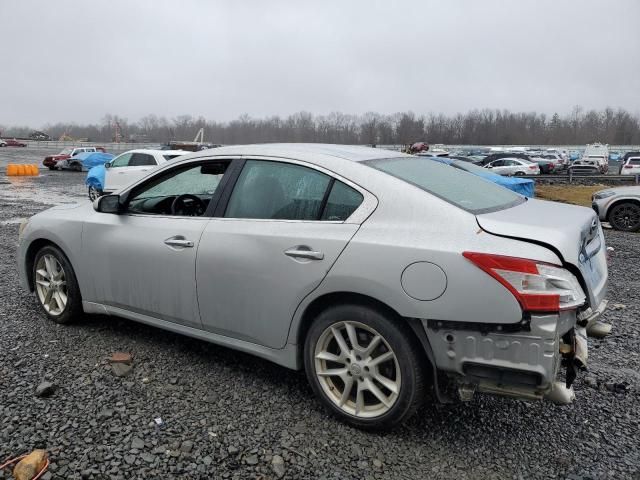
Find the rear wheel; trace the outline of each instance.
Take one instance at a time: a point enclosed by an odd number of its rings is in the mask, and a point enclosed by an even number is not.
[[[48,169],[51,170],[55,170],[55,167],[53,166],[48,166]]]
[[[623,202],[625,203],[620,203],[614,206],[609,213],[608,218],[609,222],[614,229],[618,230],[635,232],[640,230],[640,205],[629,202]]]
[[[410,418],[424,400],[425,392],[423,365],[425,361],[413,337],[398,318],[392,318],[374,309],[360,305],[341,305],[326,310],[318,316],[310,328],[305,343],[305,369],[312,388],[331,412],[344,421],[360,428],[371,429],[389,428]]]
[[[71,322],[82,313],[80,290],[72,266],[64,254],[56,247],[51,244],[40,249],[35,256],[32,275],[35,294],[37,301],[49,318],[54,321],[62,324]]]

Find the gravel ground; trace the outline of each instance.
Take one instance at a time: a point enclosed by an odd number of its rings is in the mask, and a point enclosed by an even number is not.
[[[0,460],[41,447],[49,449],[52,463],[44,479],[251,478],[315,478],[338,479],[393,478],[491,479],[568,478],[573,479],[640,478],[640,327],[636,321],[639,311],[640,236],[606,230],[607,244],[615,248],[610,271],[610,301],[618,306],[606,312],[606,319],[614,324],[613,334],[605,340],[590,340],[590,373],[581,375],[575,385],[577,399],[570,407],[478,396],[468,404],[443,407],[430,403],[407,424],[387,433],[374,434],[357,431],[330,418],[314,398],[302,372],[294,372],[244,354],[132,322],[93,315],[71,326],[59,326],[43,318],[32,297],[19,287],[15,264],[16,218],[31,215],[56,203],[85,198],[82,174],[44,171],[40,178],[12,180],[0,175],[0,242],[8,247],[0,251]],[[134,353],[133,370],[127,377],[116,377],[106,359],[117,351]],[[46,379],[57,387],[49,398],[36,397],[35,388]]]

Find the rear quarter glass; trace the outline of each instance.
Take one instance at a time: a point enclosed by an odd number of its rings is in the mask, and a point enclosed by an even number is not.
[[[513,207],[526,201],[525,198],[509,190],[490,181],[470,173],[436,161],[418,157],[412,158],[401,157],[368,161],[364,164],[400,179],[473,214],[487,213]]]

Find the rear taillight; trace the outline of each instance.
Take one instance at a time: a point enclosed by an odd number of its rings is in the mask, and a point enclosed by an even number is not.
[[[566,269],[553,265],[528,259],[474,252],[463,252],[464,257],[493,277],[512,293],[518,301],[524,311],[535,311],[554,312],[576,308],[585,303],[585,295],[576,277]]]
[[[531,165],[530,164],[529,169],[534,169],[534,170],[539,167],[536,165]]]
[[[631,165],[626,165],[625,164],[624,168],[630,169],[634,167]]]

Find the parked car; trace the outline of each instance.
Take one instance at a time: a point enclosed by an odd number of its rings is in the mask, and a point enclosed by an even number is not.
[[[543,160],[552,161],[555,165],[553,170],[557,172],[567,169],[569,165],[569,161],[561,155],[557,153],[548,153],[544,152],[538,157]]]
[[[0,140],[0,147],[7,147],[11,146],[16,147],[26,147],[27,145],[26,143],[19,141],[15,139],[3,139],[5,140]]]
[[[58,163],[68,159],[80,153],[89,152],[95,152],[99,151],[104,153],[105,149],[102,147],[79,147],[75,148],[69,147],[62,150],[59,154],[47,156],[43,161],[43,165],[47,167],[51,170],[58,168]]]
[[[105,182],[102,193],[111,193],[124,187],[144,176],[152,169],[168,161],[191,152],[182,150],[160,150],[136,149],[123,153],[104,165],[106,169],[105,176]]]
[[[564,164],[568,163],[569,159],[569,153],[567,149],[559,148],[549,148],[543,153],[548,154],[554,154],[558,155],[561,160],[562,158],[562,160]]]
[[[630,157],[626,160],[624,164],[621,163],[620,168],[620,175],[640,175],[640,156],[635,157]]]
[[[532,156],[530,161],[538,164],[541,174],[551,174],[559,172],[562,168],[562,164],[558,162],[560,160],[557,154],[542,154],[539,156]]]
[[[595,193],[592,197],[592,206],[601,221],[608,221],[613,228],[617,230],[636,232],[640,230],[640,186],[628,186],[626,187],[618,187],[602,190]]]
[[[384,428],[399,424],[417,411],[430,389],[438,400],[447,401],[451,390],[467,401],[477,392],[566,403],[574,399],[570,387],[578,368],[586,363],[585,329],[606,307],[607,267],[603,232],[592,209],[526,198],[469,173],[424,158],[365,147],[309,144],[229,146],[191,154],[159,166],[151,174],[116,193],[76,205],[60,205],[35,215],[20,225],[18,259],[22,285],[33,293],[44,314],[61,325],[79,318],[84,312],[116,315],[247,352],[296,370],[304,368],[313,391],[336,416],[361,428]],[[567,375],[556,381],[562,363],[568,366]]]
[[[503,176],[492,172],[490,170],[466,161],[461,161],[455,158],[449,157],[431,157],[432,160],[440,162],[465,171],[481,177],[494,183],[527,197],[533,198],[535,193],[535,184],[534,180],[521,178]]]
[[[571,173],[590,174],[605,174],[608,170],[608,162],[605,156],[599,155],[591,155],[587,156],[584,156],[580,159],[573,162],[568,169]]]
[[[462,155],[455,155],[451,156],[451,155],[446,158],[448,158],[458,160],[476,165],[480,164],[482,162],[475,158],[471,157]]]
[[[621,166],[625,164],[628,159],[632,157],[640,157],[640,151],[628,151],[630,152],[626,152],[621,158],[620,163],[621,161]]]
[[[587,146],[581,158],[575,161],[570,165],[569,170],[573,173],[594,173],[605,174],[608,172],[609,152],[608,145],[599,143],[595,143],[587,145]]]
[[[523,175],[536,175],[540,174],[540,168],[537,163],[519,158],[500,158],[502,159],[495,160],[484,167],[500,175],[509,175],[507,176],[516,175],[516,176]]]

